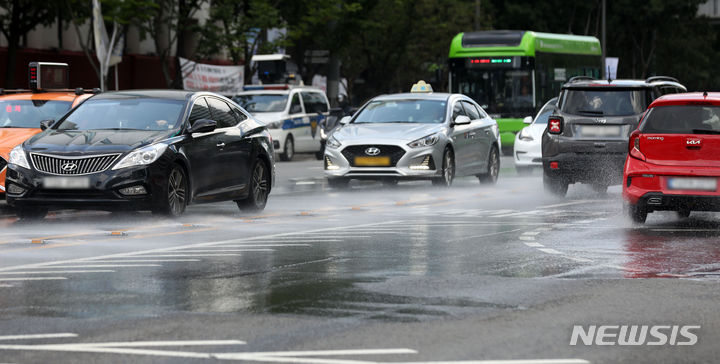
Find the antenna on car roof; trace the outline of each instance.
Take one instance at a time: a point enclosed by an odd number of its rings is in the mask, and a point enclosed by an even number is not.
[[[708,92],[706,91],[703,92],[703,97],[706,98],[707,98],[708,94]]]
[[[608,83],[611,83],[612,82],[610,70],[610,66],[607,66],[607,74],[608,80],[607,78]]]

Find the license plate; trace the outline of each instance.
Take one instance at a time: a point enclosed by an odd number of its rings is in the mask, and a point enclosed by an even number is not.
[[[390,157],[386,156],[378,156],[376,157],[355,157],[355,166],[390,166]]]
[[[667,182],[669,190],[686,190],[709,191],[717,191],[717,179],[713,178],[669,178]]]
[[[622,130],[621,126],[606,126],[588,125],[580,126],[580,132],[583,137],[617,137],[621,135]]]
[[[45,177],[43,180],[43,187],[47,189],[90,189],[90,182],[89,178],[85,177]]]

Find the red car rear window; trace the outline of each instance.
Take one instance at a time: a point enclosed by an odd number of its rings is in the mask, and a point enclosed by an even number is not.
[[[698,105],[679,105],[675,106],[661,106],[650,109],[643,122],[641,128],[641,132],[649,134],[720,134],[720,106]]]

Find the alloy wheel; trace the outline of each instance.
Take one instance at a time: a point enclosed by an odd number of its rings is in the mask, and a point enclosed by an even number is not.
[[[186,189],[184,176],[180,169],[176,167],[172,171],[169,177],[168,186],[168,204],[172,215],[176,216],[180,215],[184,211],[186,203]]]

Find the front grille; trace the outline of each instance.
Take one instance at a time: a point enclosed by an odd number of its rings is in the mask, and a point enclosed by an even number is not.
[[[101,172],[106,170],[116,161],[120,154],[114,154],[100,155],[85,157],[65,157],[31,153],[31,158],[34,168],[41,172],[58,175],[81,175]]]
[[[7,165],[7,164],[6,160],[0,157],[0,171],[2,171]]]
[[[375,156],[381,157],[386,156],[390,157],[390,167],[394,167],[405,153],[404,149],[398,146],[392,145],[352,145],[343,149],[342,152],[343,156],[348,160],[351,166],[355,166],[355,157],[360,156],[364,157],[368,156],[365,152],[365,150],[371,147],[377,147],[381,152]]]

